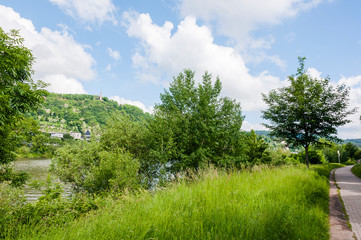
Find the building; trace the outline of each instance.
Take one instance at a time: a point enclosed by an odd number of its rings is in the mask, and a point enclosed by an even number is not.
[[[58,138],[62,139],[64,134],[65,133],[51,132],[50,133],[50,137],[53,138]]]
[[[84,135],[84,138],[87,140],[91,138],[91,134],[90,133],[88,129]]]
[[[75,139],[81,139],[81,133],[79,132],[74,132],[70,133],[70,136],[74,138]]]

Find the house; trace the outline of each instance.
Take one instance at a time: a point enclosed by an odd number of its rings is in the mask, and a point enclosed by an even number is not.
[[[90,133],[88,129],[84,135],[84,138],[87,140],[91,138],[91,134]]]
[[[72,137],[75,139],[81,139],[81,133],[79,132],[71,132],[70,135]]]
[[[50,137],[53,138],[58,138],[62,139],[64,134],[65,133],[51,132],[50,133]]]

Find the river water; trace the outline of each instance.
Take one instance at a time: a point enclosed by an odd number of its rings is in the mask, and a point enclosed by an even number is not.
[[[14,167],[16,171],[22,171],[28,172],[31,178],[27,181],[27,183],[24,187],[24,192],[27,199],[27,201],[31,202],[37,200],[41,195],[41,191],[30,186],[27,184],[35,180],[40,181],[44,181],[46,180],[49,173],[49,168],[51,163],[51,159],[42,159],[40,160],[29,159],[25,160],[17,160],[15,161],[15,165]],[[69,190],[67,186],[65,191]]]

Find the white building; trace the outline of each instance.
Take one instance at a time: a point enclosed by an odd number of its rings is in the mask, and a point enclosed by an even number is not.
[[[77,132],[74,132],[70,133],[70,136],[74,138],[75,139],[81,139],[81,133]]]
[[[58,138],[62,139],[64,134],[62,133],[54,132],[52,132],[50,133],[52,138]]]

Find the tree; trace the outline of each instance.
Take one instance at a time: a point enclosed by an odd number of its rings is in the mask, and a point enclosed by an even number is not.
[[[347,116],[354,113],[356,109],[348,110],[349,94],[349,88],[344,85],[332,86],[329,78],[314,78],[308,75],[304,68],[304,58],[298,57],[300,65],[296,74],[288,77],[291,86],[285,87],[270,91],[268,95],[263,94],[263,100],[268,106],[268,110],[262,111],[264,119],[269,120],[269,123],[263,124],[270,129],[272,135],[285,139],[290,144],[303,146],[305,150],[306,165],[309,166],[308,155],[308,151],[311,144],[317,143],[320,138],[324,138],[330,140],[338,140],[336,135],[338,127],[350,122],[347,118]]]
[[[23,39],[19,36],[18,31],[13,30],[7,35],[0,27],[0,140],[0,167],[2,168],[15,159],[14,151],[16,147],[16,138],[13,137],[16,132],[14,128],[15,124],[24,117],[24,114],[31,110],[36,110],[39,105],[43,102],[43,97],[47,92],[41,88],[45,87],[45,85],[42,81],[34,82],[31,76],[33,72],[32,69],[34,58],[30,50],[23,46]]]
[[[239,103],[232,99],[219,97],[222,88],[221,83],[218,77],[212,85],[212,76],[206,72],[203,76],[202,81],[197,87],[194,78],[194,72],[190,70],[184,70],[184,72],[179,74],[170,85],[169,90],[160,96],[162,103],[155,106],[155,111],[154,124],[162,125],[166,131],[159,131],[156,140],[161,151],[167,150],[168,159],[163,159],[164,163],[170,164],[174,172],[188,168],[197,169],[202,165],[212,163],[219,165],[223,157],[233,157],[238,156],[240,151],[239,142],[241,138],[241,134],[240,129],[244,118],[241,114],[241,108]],[[173,151],[168,148],[172,145]]]

